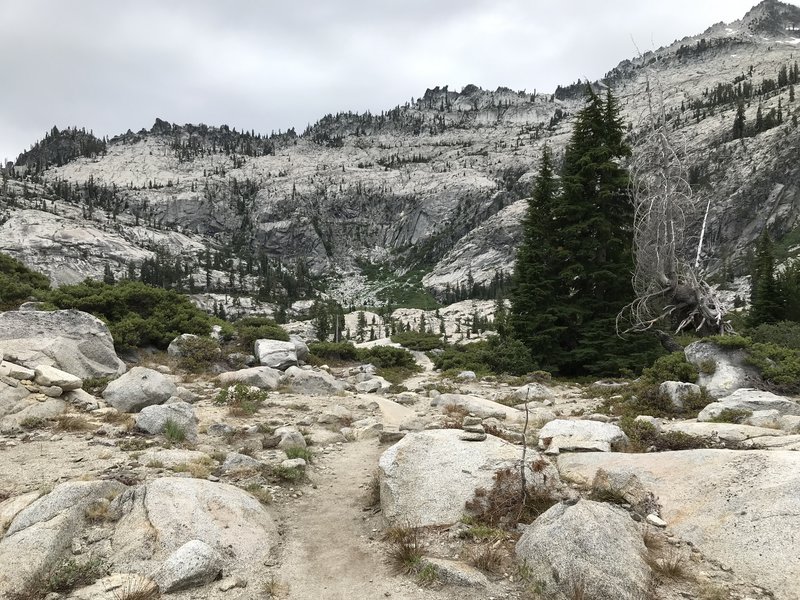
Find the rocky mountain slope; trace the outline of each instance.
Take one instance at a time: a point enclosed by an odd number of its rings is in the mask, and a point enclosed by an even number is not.
[[[330,276],[332,293],[348,303],[374,300],[365,264],[382,265],[395,274],[411,273],[436,294],[468,280],[488,284],[499,270],[510,272],[527,193],[543,146],[549,144],[558,157],[570,135],[573,116],[580,107],[583,85],[573,84],[550,94],[468,86],[457,92],[441,86],[382,114],[329,114],[299,136],[293,131],[265,136],[218,127],[169,124],[159,119],[149,131],[130,132],[102,142],[87,134],[55,132],[18,159],[16,171],[32,179],[23,192],[20,183],[6,182],[0,200],[4,214],[0,232],[0,248],[62,282],[101,275],[107,263],[117,274],[160,247],[192,264],[208,245],[249,263],[260,253],[293,266],[300,260],[311,274]],[[800,9],[774,0],[765,0],[736,23],[715,25],[702,33],[619,64],[598,87],[608,84],[619,98],[633,136],[646,111],[648,78],[664,104],[676,137],[688,154],[685,160],[700,206],[710,200],[711,229],[704,250],[711,269],[740,265],[753,241],[765,228],[778,238],[791,237],[799,215],[797,105],[794,95],[800,39]],[[734,122],[739,104],[744,107],[745,137],[734,139]],[[225,278],[225,268],[213,277]]]

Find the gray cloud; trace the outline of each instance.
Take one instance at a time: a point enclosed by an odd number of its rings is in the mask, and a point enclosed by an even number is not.
[[[636,52],[632,37],[644,51],[702,31],[715,22],[740,19],[756,0],[642,2],[638,0],[617,0],[613,3],[594,0],[368,0],[170,0],[109,1],[105,0],[0,0],[0,57],[0,158],[13,158],[53,126],[81,125],[103,136],[150,126],[157,116],[171,121],[229,125],[263,132],[294,127],[300,130],[328,112],[369,109],[378,112],[422,94],[427,87],[449,84],[455,90],[470,82],[481,86],[548,91],[582,77],[597,78]]]

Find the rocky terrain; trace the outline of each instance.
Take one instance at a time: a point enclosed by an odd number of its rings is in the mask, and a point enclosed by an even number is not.
[[[326,116],[299,136],[293,131],[266,136],[203,125],[176,125],[157,120],[152,129],[126,133],[101,144],[54,133],[18,159],[15,171],[31,179],[26,183],[6,182],[0,195],[4,214],[0,232],[0,248],[61,283],[102,275],[107,264],[118,276],[160,248],[196,266],[204,247],[227,249],[240,257],[257,250],[292,266],[299,258],[315,276],[328,276],[332,295],[347,304],[374,301],[376,291],[391,282],[373,278],[363,264],[385,266],[389,281],[401,277],[441,295],[449,285],[490,282],[499,271],[510,272],[526,195],[543,145],[551,145],[558,157],[571,132],[573,116],[581,104],[582,85],[571,85],[552,93],[485,90],[470,85],[459,91],[437,87],[381,115],[344,113]],[[710,201],[711,228],[704,249],[710,269],[742,269],[747,249],[765,228],[781,240],[794,230],[798,215],[796,105],[794,94],[800,9],[772,0],[765,0],[738,22],[715,25],[702,33],[619,64],[596,87],[611,86],[635,137],[646,111],[648,78],[671,123],[679,146],[686,146],[685,166],[700,208]],[[743,104],[747,135],[734,140],[733,126],[738,104]],[[210,281],[226,281],[225,269],[211,274]]]
[[[469,371],[449,380],[433,370],[429,359],[418,352],[419,373],[392,387],[369,364],[308,365],[304,342],[257,341],[255,367],[227,371],[224,357],[212,372],[192,374],[179,369],[180,339],[165,353],[141,353],[136,363],[121,363],[103,323],[81,312],[20,310],[0,313],[0,556],[0,595],[5,598],[91,599],[178,598],[528,598],[532,599],[611,598],[798,599],[799,562],[794,554],[800,509],[800,402],[753,388],[761,383],[736,352],[699,341],[686,349],[688,360],[704,365],[707,404],[694,419],[639,416],[635,421],[655,436],[648,442],[625,435],[611,407],[629,383],[564,384],[521,378],[479,380]],[[513,509],[522,464],[535,513],[527,519]],[[701,389],[690,383],[664,382],[664,393],[679,407]],[[664,442],[683,444],[681,451],[665,451]],[[720,422],[720,414],[738,414],[737,422]]]

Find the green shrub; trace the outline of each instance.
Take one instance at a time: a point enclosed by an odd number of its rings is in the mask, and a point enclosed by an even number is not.
[[[255,413],[267,397],[267,392],[260,390],[251,388],[241,383],[238,383],[231,388],[221,389],[214,401],[219,404],[224,404],[228,406],[230,414],[234,416],[249,416]]]
[[[282,341],[289,341],[289,334],[271,319],[262,317],[246,317],[236,321],[233,325],[238,334],[239,340],[241,345],[251,351],[254,343],[257,339],[272,339]]]
[[[642,373],[641,379],[654,384],[660,384],[665,381],[695,382],[698,377],[698,371],[696,367],[687,361],[683,352],[675,352],[660,357],[654,362],[652,366],[644,369]]]
[[[753,329],[749,333],[752,341],[756,343],[769,344],[774,344],[786,348],[794,350],[800,350],[800,323],[791,321],[785,321],[775,324],[763,324]]]
[[[412,331],[406,331],[397,333],[391,337],[392,342],[399,344],[406,348],[416,351],[429,351],[435,349],[444,347],[445,343],[439,335],[428,333],[423,333]]]
[[[285,453],[288,459],[303,458],[307,463],[311,463],[313,460],[313,452],[311,449],[297,446],[293,446],[285,449]]]
[[[711,422],[720,423],[728,423],[741,424],[752,415],[752,411],[741,409],[733,409],[727,408],[722,410],[719,414],[711,419]]]
[[[181,354],[178,360],[178,367],[192,373],[198,373],[207,370],[212,363],[220,358],[221,354],[217,343],[211,338],[198,336],[198,337],[182,339],[179,343]]]
[[[800,350],[782,347],[775,344],[755,343],[749,349],[748,361],[760,371],[763,378],[781,393],[795,394],[800,392]]]
[[[122,281],[115,284],[87,280],[80,284],[58,288],[48,293],[48,300],[59,309],[76,309],[88,312],[104,320],[108,325],[117,348],[153,346],[164,350],[176,336],[185,333],[206,335],[210,332],[212,325],[218,321],[193,305],[187,297],[175,291],[153,287],[137,281]]]
[[[630,448],[633,452],[645,452],[652,447],[657,451],[672,451],[702,448],[706,448],[710,445],[707,440],[676,431],[671,432],[659,433],[655,426],[646,421],[636,420],[632,417],[627,416],[620,419],[619,426],[629,438]]]
[[[14,309],[31,297],[38,298],[45,297],[50,288],[50,280],[45,276],[27,268],[24,264],[5,254],[0,253],[0,311]]]
[[[185,441],[186,437],[186,431],[181,425],[172,419],[167,419],[165,423],[163,432],[165,437],[169,442],[178,443]]]
[[[364,349],[358,349],[358,358],[361,362],[368,363],[380,368],[392,368],[399,367],[412,369],[416,367],[416,363],[413,357],[407,350],[388,346],[375,346],[375,347]]]
[[[739,335],[720,335],[716,336],[707,337],[706,340],[713,343],[721,348],[736,349],[746,348],[750,346],[752,342],[750,338]]]
[[[449,346],[441,353],[432,357],[435,367],[444,371],[453,371],[470,370],[479,375],[484,375],[490,373],[499,374],[522,375],[533,371],[535,367],[529,351],[521,342],[512,338],[505,338],[498,336],[491,336],[487,340],[463,345],[455,345]]]
[[[321,361],[328,361],[332,360],[345,362],[348,361],[357,362],[359,359],[358,351],[352,343],[346,342],[317,342],[309,345],[309,353]]]

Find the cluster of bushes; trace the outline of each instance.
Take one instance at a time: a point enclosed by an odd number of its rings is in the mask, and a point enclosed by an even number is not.
[[[0,312],[15,308],[31,297],[41,297],[50,291],[50,281],[46,276],[30,270],[18,261],[7,255],[0,253]]]
[[[389,346],[378,346],[370,348],[356,348],[351,342],[317,342],[309,345],[309,350],[315,362],[350,362],[369,363],[379,368],[405,368],[412,369],[417,365],[412,355],[406,350]]]
[[[491,336],[486,340],[463,345],[453,345],[446,347],[443,351],[432,356],[435,367],[444,371],[455,371],[470,370],[479,375],[492,373],[497,374],[524,375],[536,369],[528,349],[523,343],[516,339],[497,336]]]
[[[431,333],[424,333],[413,331],[398,332],[391,336],[392,342],[399,344],[404,347],[416,351],[421,351],[426,352],[434,349],[438,349],[442,348],[446,345],[441,336]]]
[[[236,321],[233,326],[236,331],[240,345],[249,352],[253,351],[254,342],[259,339],[271,339],[283,341],[289,341],[289,334],[273,320],[268,318],[260,317],[245,317]]]
[[[175,291],[153,287],[137,281],[123,281],[113,284],[97,281],[87,280],[80,284],[60,287],[41,296],[48,303],[57,309],[76,309],[93,314],[106,322],[118,349],[149,346],[165,349],[174,338],[184,332],[204,336],[209,334],[214,324],[220,324],[229,330],[230,326],[199,309],[185,296]]]

